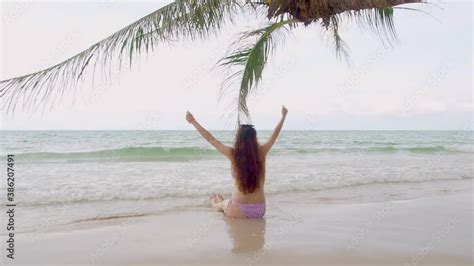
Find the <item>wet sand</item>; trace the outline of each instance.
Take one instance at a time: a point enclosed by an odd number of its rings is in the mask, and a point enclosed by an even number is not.
[[[427,185],[437,188],[418,197],[416,191],[428,187],[424,183],[392,185],[374,185],[328,191],[274,195],[267,198],[268,210],[264,219],[248,220],[228,219],[208,208],[170,211],[157,215],[85,222],[61,226],[35,237],[34,232],[16,234],[16,258],[13,264],[114,264],[132,265],[149,264],[230,264],[263,265],[267,264],[290,265],[300,264],[313,265],[470,265],[473,261],[473,213],[472,180],[466,180],[456,185],[463,189],[443,190],[444,183]],[[373,198],[369,194],[382,193],[384,189],[392,191],[389,197]],[[2,263],[12,263],[3,258]]]

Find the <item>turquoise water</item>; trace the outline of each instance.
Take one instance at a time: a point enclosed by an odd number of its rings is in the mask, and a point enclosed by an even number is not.
[[[202,207],[208,194],[215,192],[229,193],[232,187],[229,163],[194,131],[1,131],[2,136],[0,145],[2,157],[7,154],[15,154],[17,205],[32,217],[40,219],[44,213],[53,212],[57,213],[59,209],[68,211],[55,218],[53,224],[135,213],[146,214],[159,212],[163,210],[193,206]],[[300,191],[315,191],[377,183],[412,182],[439,180],[473,179],[474,137],[473,131],[283,131],[268,158],[266,192],[270,194]],[[215,131],[215,136],[225,143],[232,145],[234,135],[233,131]],[[263,131],[258,133],[260,142],[264,142],[272,132]],[[6,185],[2,182],[0,189],[4,190]]]
[[[16,154],[18,158],[36,163],[47,162],[52,163],[57,162],[66,163],[99,161],[188,161],[200,159],[216,159],[217,152],[200,137],[196,132],[190,131],[17,131],[2,131],[3,137],[1,144],[1,149],[6,152]],[[297,156],[301,154],[364,154],[413,153],[426,154],[450,153],[449,154],[473,153],[473,133],[465,131],[438,132],[420,131],[326,131],[290,131],[283,133],[273,150],[273,154],[284,154]],[[214,132],[218,138],[230,145],[233,141],[233,132],[229,131]],[[269,135],[270,131],[265,131],[260,134],[262,143]]]

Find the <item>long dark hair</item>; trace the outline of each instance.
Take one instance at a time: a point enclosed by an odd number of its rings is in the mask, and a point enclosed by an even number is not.
[[[260,185],[260,180],[261,167],[258,155],[258,144],[256,131],[252,125],[240,125],[236,135],[234,150],[234,164],[237,175],[236,177],[239,190],[245,194],[253,193]]]

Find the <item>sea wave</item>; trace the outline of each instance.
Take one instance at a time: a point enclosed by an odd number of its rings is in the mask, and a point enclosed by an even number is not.
[[[74,187],[70,187],[57,191],[45,193],[38,193],[35,191],[29,191],[28,197],[17,200],[17,206],[30,207],[67,206],[77,204],[89,204],[127,202],[142,203],[144,204],[171,203],[178,201],[193,202],[197,206],[201,206],[203,199],[207,199],[207,196],[221,190],[210,185],[199,187],[189,187],[188,189],[158,188],[147,187],[133,191],[125,191],[123,190],[111,191],[106,187],[102,187],[97,191],[92,191],[85,189],[81,189]],[[341,180],[336,178],[323,181],[314,182],[309,184],[305,182],[294,182],[290,185],[282,183],[281,184],[271,185],[266,188],[266,194],[273,195],[284,193],[299,192],[309,192],[330,190],[376,184],[391,184],[414,183],[436,181],[447,181],[474,180],[472,176],[455,176],[443,178],[431,178],[431,177],[388,179],[345,179]],[[0,204],[6,204],[5,200],[0,200]],[[232,190],[229,186],[228,191]]]
[[[203,158],[208,158],[217,154],[216,151],[209,149],[197,147],[142,147],[126,147],[124,148],[98,150],[94,151],[72,152],[63,153],[59,152],[46,152],[24,153],[16,154],[17,158],[21,159],[34,161],[39,160],[81,161],[95,161],[99,160],[126,161],[185,161]]]
[[[44,160],[49,161],[74,162],[93,161],[185,161],[205,159],[215,159],[218,154],[214,149],[199,147],[127,147],[123,148],[98,150],[92,151],[68,152],[44,152],[22,153],[16,154],[18,159],[34,161],[40,161]],[[474,153],[470,147],[463,146],[459,147],[431,146],[419,146],[407,147],[390,145],[388,146],[375,146],[335,148],[277,148],[271,153],[282,154],[286,154],[290,153],[303,154],[340,153],[374,153],[389,154],[398,153],[431,154],[435,155],[440,154],[469,153]]]
[[[298,153],[308,154],[317,153],[383,153],[389,154],[392,153],[408,153],[431,154],[438,154],[461,153],[473,153],[473,151],[467,147],[463,148],[459,148],[439,146],[415,146],[411,147],[399,146],[394,146],[391,145],[387,146],[376,146],[360,147],[338,148],[315,148],[293,149],[288,149],[294,151]]]

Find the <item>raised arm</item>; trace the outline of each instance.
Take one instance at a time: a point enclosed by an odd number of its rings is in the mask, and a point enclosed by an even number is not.
[[[222,143],[218,140],[208,131],[197,122],[194,118],[192,114],[188,111],[186,114],[186,119],[189,123],[193,125],[203,138],[205,139],[212,145],[221,153],[231,160],[232,156],[232,148]]]
[[[282,116],[279,122],[275,128],[272,134],[266,143],[261,146],[262,151],[263,149],[264,154],[267,154],[270,150],[275,142],[279,135],[285,120],[288,111],[286,107],[282,106]]]

